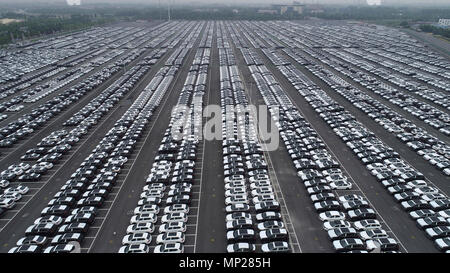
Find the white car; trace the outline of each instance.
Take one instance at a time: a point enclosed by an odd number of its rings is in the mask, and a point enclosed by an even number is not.
[[[188,218],[188,216],[186,213],[180,212],[174,212],[172,213],[166,214],[162,216],[161,221],[161,223],[178,222],[187,222]]]
[[[29,188],[25,186],[17,186],[15,187],[11,187],[5,190],[5,193],[18,193],[22,195],[25,195],[27,192],[28,194]]]
[[[445,209],[447,210],[443,210],[438,212],[439,216],[443,217],[444,218],[448,220],[446,221],[450,221],[449,218],[450,220],[450,209]]]
[[[332,193],[321,193],[319,194],[314,194],[310,196],[311,199],[313,203],[322,201],[322,198],[325,196],[331,199],[334,199],[335,197],[336,196]]]
[[[341,190],[352,189],[352,183],[341,181],[337,181],[339,182],[332,182],[329,184],[328,185],[333,189],[337,190]]]
[[[19,167],[16,167],[9,170],[11,171],[17,176],[19,176],[23,174],[24,172],[24,170],[23,169]]]
[[[244,187],[238,187],[228,190],[225,191],[225,196],[227,197],[243,195],[246,195],[246,188]]]
[[[228,221],[226,223],[226,229],[229,230],[238,228],[238,227],[234,226],[237,225],[241,226],[239,228],[243,228],[242,227],[242,226],[247,227],[252,227],[253,223],[252,220],[248,219],[238,219],[240,220],[236,220]]]
[[[7,180],[1,180],[0,183],[0,188],[7,188],[10,184],[11,183]]]
[[[420,194],[416,192],[412,192],[417,195],[422,199],[428,202],[439,200],[445,200],[449,198],[440,193],[434,193],[424,194],[420,196],[421,195]]]
[[[246,204],[248,203],[248,200],[246,195],[240,195],[236,196],[233,196],[225,198],[225,204],[228,205],[243,203]]]
[[[398,249],[398,244],[396,240],[388,237],[388,238],[373,239],[366,241],[367,250],[370,251],[374,250],[375,249],[379,247],[377,246],[381,244],[383,245],[387,245],[396,246]]]
[[[374,219],[367,219],[365,220],[355,221],[353,224],[356,230],[357,229],[359,231],[375,229],[380,229],[382,228],[381,224],[378,220]]]
[[[253,190],[257,189],[261,187],[270,187],[272,186],[269,180],[265,181],[260,181],[253,183],[250,184],[250,189]]]
[[[289,245],[287,242],[281,241],[273,241],[275,242],[266,243],[260,246],[263,253],[276,252],[289,252],[290,250]]]
[[[255,189],[251,191],[252,196],[256,196],[269,194],[273,194],[273,190],[272,187],[261,187],[256,189]]]
[[[270,182],[269,176],[265,174],[258,174],[258,175],[250,177],[249,180],[250,183],[253,183],[263,181],[268,181]]]
[[[366,165],[366,167],[368,170],[372,170],[382,168],[387,166],[382,163],[373,163],[371,164]]]
[[[429,186],[424,186],[426,187],[415,188],[414,191],[421,195],[428,194],[435,194],[439,193],[439,190],[436,188]]]
[[[245,177],[242,175],[231,175],[233,176],[229,176],[224,179],[225,184],[226,183],[229,183],[235,181],[244,181],[245,183]]]
[[[323,228],[328,231],[336,228],[351,228],[351,223],[347,221],[343,220],[334,220],[330,221],[327,221],[323,223]]]
[[[150,198],[162,198],[164,196],[164,192],[160,190],[154,189],[151,190],[142,192],[140,196],[141,199]]]
[[[153,253],[182,253],[184,252],[184,248],[183,244],[179,243],[164,243],[166,244],[161,244],[156,246]]]
[[[159,226],[159,233],[176,232],[185,232],[187,227],[185,222],[169,222]]]
[[[18,193],[14,192],[8,192],[10,193],[5,193],[0,195],[0,198],[5,199],[11,199],[15,201],[17,201],[21,199],[22,197],[22,195]]]
[[[49,169],[53,168],[53,163],[49,162],[41,162],[37,163],[37,164],[33,166],[34,168],[34,166],[43,167],[47,169]]]
[[[130,221],[131,224],[140,223],[154,223],[157,221],[157,217],[155,213],[143,213],[136,215],[132,216],[131,220]]]
[[[269,220],[281,220],[281,215],[279,212],[271,211],[265,211],[267,212],[258,213],[255,217],[258,222]]]
[[[152,184],[144,186],[143,189],[143,191],[146,191],[155,189],[163,191],[167,188],[166,187],[163,183],[152,183]]]
[[[187,213],[185,214],[189,213],[189,206],[186,204],[174,204],[170,206],[164,208],[164,214],[172,213],[176,212]]]
[[[373,239],[386,238],[390,237],[389,236],[385,230],[381,229],[369,229],[371,230],[367,230],[360,232],[360,238],[365,241]]]
[[[154,232],[155,227],[153,223],[136,223],[138,224],[133,224],[128,226],[126,232],[128,233],[126,234],[137,233],[150,233],[150,234]]]
[[[337,240],[333,241],[333,245],[336,251],[338,252],[342,252],[356,250],[364,250],[362,249],[366,247],[365,246],[364,242],[360,239],[356,238],[349,238],[347,239]]]
[[[249,211],[250,209],[250,208],[248,204],[238,203],[237,204],[225,206],[227,207],[225,209],[226,213],[230,213],[238,211]]]
[[[339,211],[327,211],[319,214],[319,219],[324,222],[326,221],[337,220],[345,220],[345,214]]]
[[[123,237],[122,243],[123,245],[127,245],[146,244],[147,245],[151,243],[151,241],[152,237],[150,233],[145,232],[143,233],[135,233],[129,234]]]
[[[273,194],[262,194],[264,195],[259,195],[252,198],[252,202],[255,204],[257,204],[263,202],[269,202],[276,201],[275,195]]]
[[[450,237],[450,226],[436,226],[438,227],[434,227],[425,229],[426,235],[427,233],[428,238],[435,239],[443,237]]]
[[[123,246],[119,249],[118,253],[149,253],[149,247],[145,244],[132,244],[134,245],[129,245]]]
[[[230,183],[225,183],[225,190],[228,190],[233,189],[237,187],[244,187],[244,189],[246,185],[245,181],[237,180],[239,181],[228,182]]]
[[[274,229],[269,229],[263,230],[259,232],[259,237],[263,242],[266,241],[270,240],[271,236],[270,238],[271,235],[281,236],[286,236],[287,238],[288,232],[286,229],[282,228],[276,228]],[[281,238],[279,237],[278,237],[276,238]]]
[[[158,244],[173,243],[184,243],[185,239],[185,237],[184,233],[180,232],[169,232],[167,233],[159,234],[156,239],[156,243]]]
[[[443,171],[445,175],[450,176],[450,168],[446,168],[441,171]]]
[[[149,204],[147,205],[139,206],[134,209],[134,214],[136,215],[144,213],[153,213],[157,215],[159,213],[160,209],[157,205],[153,204]]]
[[[242,212],[234,212],[236,213],[231,213],[226,215],[226,217],[225,221],[227,222],[235,220],[241,220],[239,219],[246,220],[251,220],[252,218],[252,217],[250,213]]]
[[[34,224],[43,224],[50,223],[55,225],[59,225],[62,224],[63,218],[59,216],[51,215],[46,216],[37,218],[34,222]]]
[[[427,181],[421,180],[415,180],[407,182],[407,185],[413,188],[419,188],[424,187],[429,185],[425,182]]]
[[[246,252],[253,252],[256,250],[256,246],[253,244],[245,242],[237,242],[239,243],[232,244],[228,244],[227,247],[227,253]]]

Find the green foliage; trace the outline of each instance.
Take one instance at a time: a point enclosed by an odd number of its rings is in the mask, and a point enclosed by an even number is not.
[[[422,25],[421,24],[420,29],[425,32],[429,32],[434,34],[444,36],[442,37],[450,38],[450,28],[445,28],[437,27],[430,25]]]
[[[436,21],[440,18],[450,18],[450,8],[436,8],[402,7],[378,6],[371,7],[369,6],[349,6],[345,7],[326,7],[323,13],[316,16],[324,19],[345,20],[404,20],[423,21],[427,20],[432,21]]]
[[[409,23],[406,21],[402,21],[400,24],[400,26],[405,27],[409,27]]]
[[[18,38],[22,39],[22,33],[28,38],[48,34],[52,34],[56,32],[62,32],[83,29],[91,26],[104,24],[113,20],[106,18],[96,18],[90,15],[82,14],[74,14],[70,16],[52,17],[47,15],[31,16],[25,17],[25,21],[12,23],[8,24],[0,25],[0,44],[11,43],[11,34]]]

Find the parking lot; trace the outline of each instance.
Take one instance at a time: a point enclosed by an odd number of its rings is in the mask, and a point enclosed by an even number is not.
[[[450,63],[447,58],[404,33],[388,27],[304,21],[171,21],[112,25],[48,39],[29,46],[30,51],[12,52],[1,59],[0,96],[0,252],[46,252],[121,253],[290,252],[294,253],[363,252],[450,252]],[[273,150],[259,122],[266,119],[279,144]],[[256,113],[249,106],[268,110]],[[12,58],[18,58],[18,65],[12,65]]]

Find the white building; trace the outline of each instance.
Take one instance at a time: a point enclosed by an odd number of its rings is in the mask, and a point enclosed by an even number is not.
[[[438,24],[441,26],[450,26],[450,19],[439,19]]]

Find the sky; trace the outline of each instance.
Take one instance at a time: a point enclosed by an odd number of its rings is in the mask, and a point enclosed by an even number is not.
[[[56,3],[72,2],[70,3],[81,1],[81,4],[86,3],[141,3],[156,4],[160,1],[162,3],[167,3],[168,0],[0,0],[0,5],[3,3]],[[172,0],[175,4],[192,3],[209,3],[232,4],[255,4],[259,3],[264,4],[287,4],[292,3],[292,0]],[[428,5],[437,4],[442,5],[442,4],[450,6],[450,0],[365,0],[371,3],[377,3],[381,1],[385,4],[393,4],[402,5],[417,4]],[[361,0],[296,0],[301,3],[328,4],[349,4],[358,2]]]

